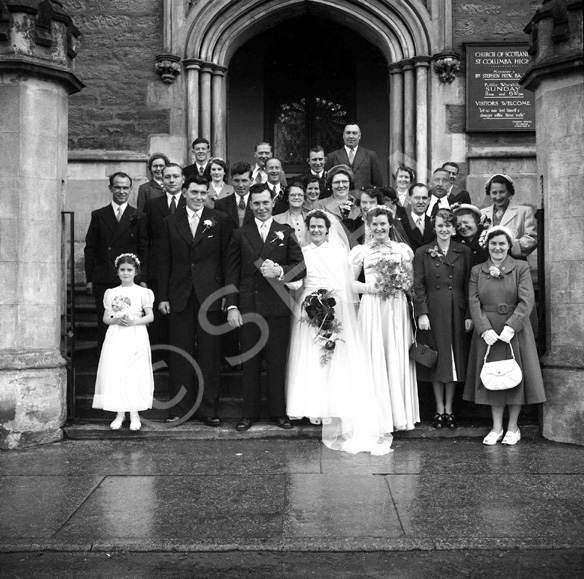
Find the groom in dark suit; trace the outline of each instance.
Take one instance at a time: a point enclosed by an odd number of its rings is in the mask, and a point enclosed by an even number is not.
[[[426,213],[430,198],[430,194],[427,186],[421,183],[414,183],[409,190],[409,197],[410,203],[405,207],[397,206],[396,216],[400,221],[407,237],[407,241],[409,245],[414,252],[420,247],[430,243],[435,239],[436,235],[435,230],[430,217]]]
[[[112,195],[112,202],[106,206],[91,213],[91,220],[86,237],[85,256],[85,269],[88,293],[95,296],[98,330],[97,356],[99,357],[108,326],[103,322],[104,311],[103,299],[106,290],[118,286],[120,282],[114,263],[117,256],[123,253],[133,253],[141,260],[141,281],[147,280],[147,256],[148,244],[144,214],[128,204],[128,200],[132,190],[132,179],[126,173],[118,172],[109,177],[109,189]]]
[[[201,370],[203,383],[196,388],[196,369],[182,352],[171,352],[169,359],[169,388],[171,396],[178,400],[167,421],[175,422],[189,418],[193,413],[209,426],[219,426],[221,422],[217,415],[220,390],[220,333],[209,326],[220,326],[221,320],[221,291],[224,285],[224,264],[232,228],[229,218],[223,214],[205,207],[208,184],[204,178],[196,176],[186,180],[182,190],[187,204],[165,219],[162,239],[158,281],[160,298],[159,311],[169,315],[169,343],[195,359]],[[187,392],[180,394],[183,387]],[[197,410],[198,398],[201,403]]]
[[[227,295],[228,322],[231,327],[241,327],[240,339],[243,361],[243,401],[242,418],[236,426],[237,431],[247,431],[260,417],[261,391],[260,381],[261,363],[265,357],[267,372],[268,404],[270,417],[281,428],[288,429],[293,426],[286,415],[285,390],[286,362],[290,330],[291,299],[283,283],[302,279],[306,274],[302,252],[293,237],[294,230],[288,226],[275,222],[272,217],[274,201],[267,184],[257,184],[250,187],[250,205],[255,217],[251,222],[234,231],[227,255],[226,274],[226,283],[233,292]]]
[[[361,137],[361,132],[358,124],[349,124],[345,126],[343,134],[344,147],[328,154],[325,167],[327,171],[333,167],[341,164],[348,165],[354,173],[354,188],[357,193],[356,197],[359,198],[361,189],[366,185],[383,186],[383,179],[378,158],[375,152],[364,148],[359,145]]]

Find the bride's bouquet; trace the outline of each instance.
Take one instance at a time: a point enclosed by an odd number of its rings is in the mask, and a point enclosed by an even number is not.
[[[400,258],[396,259],[389,257],[382,257],[371,267],[376,275],[375,287],[381,289],[380,296],[383,301],[396,297],[402,292],[407,296],[411,294],[413,285],[413,281],[411,276],[404,267]]]
[[[315,343],[320,346],[322,353],[320,360],[322,366],[326,365],[331,358],[335,350],[337,341],[340,340],[340,335],[342,331],[342,326],[341,322],[335,319],[335,307],[336,303],[333,290],[319,289],[307,295],[302,304],[302,308],[305,314],[300,321],[307,323],[316,329]]]

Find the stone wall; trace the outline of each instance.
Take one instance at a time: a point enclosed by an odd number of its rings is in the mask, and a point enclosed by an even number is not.
[[[162,51],[162,2],[158,0],[64,0],[63,4],[82,33],[76,65],[76,71],[86,84],[85,91],[70,98],[69,121],[69,150],[84,149],[125,150],[148,153],[150,135],[158,133],[169,133],[170,112],[164,103],[148,101],[148,84],[158,79],[154,69],[155,55]]]

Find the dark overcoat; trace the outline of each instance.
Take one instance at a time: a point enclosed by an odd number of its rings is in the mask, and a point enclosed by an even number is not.
[[[435,369],[428,369],[418,364],[418,379],[426,381],[438,381],[446,383],[454,381],[452,359],[453,353],[456,372],[456,381],[465,381],[467,354],[465,320],[470,317],[468,310],[468,282],[470,273],[472,254],[468,248],[451,240],[447,254],[436,253],[437,244],[424,245],[416,250],[414,260],[414,311],[416,319],[423,314],[429,315],[432,337],[438,353],[438,360]]]

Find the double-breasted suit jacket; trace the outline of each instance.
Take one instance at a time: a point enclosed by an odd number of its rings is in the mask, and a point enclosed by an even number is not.
[[[383,186],[383,178],[378,158],[375,152],[358,145],[354,160],[352,165],[350,164],[346,150],[344,147],[328,154],[325,166],[327,171],[333,167],[340,164],[344,164],[350,167],[354,174],[354,186],[356,191],[360,191],[362,187],[369,185],[373,185],[377,187]]]
[[[214,209],[222,212],[228,215],[231,220],[234,229],[239,228],[239,223],[238,204],[240,197],[238,194],[234,193],[235,194],[216,200]],[[248,201],[245,212],[243,225],[248,224],[253,218],[253,213],[249,205],[249,201],[250,197],[248,197]]]
[[[500,225],[505,226],[512,230],[516,237],[513,243],[510,253],[514,258],[525,258],[534,251],[537,246],[537,229],[535,217],[533,211],[529,206],[519,205],[515,203],[511,200],[501,220]],[[481,210],[481,211],[493,224],[493,207],[492,205]]]
[[[305,276],[305,271],[302,251],[293,236],[294,230],[288,225],[280,224],[273,220],[265,242],[261,239],[256,223],[254,221],[233,232],[233,236],[228,252],[226,270],[226,283],[235,287],[238,291],[227,296],[227,306],[236,305],[242,314],[254,312],[264,316],[287,316],[291,315],[290,302],[282,299],[283,295],[287,294],[283,281],[269,281],[264,277],[259,269],[263,261],[269,259],[279,264],[282,268],[287,282],[299,280]],[[284,294],[275,290],[274,283],[286,293]]]
[[[436,244],[424,245],[416,250],[414,258],[414,311],[416,319],[423,314],[429,315],[430,329],[434,343],[438,352],[437,366],[431,370],[418,365],[419,379],[424,380],[445,382],[464,381],[466,369],[467,353],[465,325],[465,319],[470,318],[468,310],[468,283],[471,267],[472,253],[469,248],[452,241],[446,255],[435,250]],[[453,376],[453,357],[457,375]]]
[[[139,186],[137,200],[137,209],[140,211],[145,212],[146,204],[154,199],[165,196],[165,190],[160,184],[153,179],[152,179],[146,183],[144,183]]]
[[[138,256],[141,262],[142,280],[147,278],[147,261],[148,245],[145,216],[146,215],[128,204],[118,223],[112,204],[108,205],[92,212],[90,223],[86,237],[85,256],[85,270],[87,282],[91,282],[95,284],[119,284],[119,279],[114,264],[116,257],[123,253],[133,253]]]

